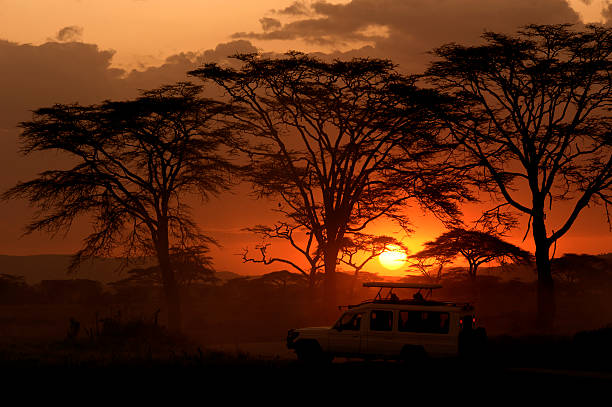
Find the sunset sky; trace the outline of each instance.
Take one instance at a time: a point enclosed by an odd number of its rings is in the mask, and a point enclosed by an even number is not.
[[[61,158],[47,156],[28,161],[18,155],[16,123],[28,119],[30,110],[57,102],[93,103],[109,98],[133,97],[138,91],[185,78],[185,72],[206,61],[219,61],[238,51],[283,52],[292,49],[329,54],[341,58],[364,56],[391,58],[403,71],[418,73],[428,64],[428,50],[447,42],[477,43],[483,30],[511,32],[527,23],[597,22],[606,24],[612,21],[612,7],[604,0],[406,0],[303,1],[257,0],[0,0],[0,190],[35,176],[38,171],[61,164]],[[240,229],[256,224],[275,221],[275,214],[269,212],[274,203],[244,199],[250,188],[242,186],[196,210],[196,216],[205,230],[218,239],[224,248],[213,250],[217,269],[251,273],[272,271],[282,267],[241,266],[239,255],[242,248],[256,243],[253,236]],[[37,235],[20,238],[21,229],[32,213],[22,202],[1,203],[0,220],[0,254],[71,253],[79,247],[79,241],[90,229],[86,222],[79,222],[71,235],[52,238]],[[558,244],[557,252],[583,252],[595,254],[612,251],[612,237],[601,208],[587,208],[573,229]],[[376,232],[395,235],[416,252],[422,242],[432,239],[444,230],[437,220],[412,208],[415,231],[414,236],[404,237],[398,227],[382,223],[375,226]],[[521,243],[526,224],[526,218],[510,239],[515,243],[533,251],[530,237]],[[479,207],[466,209],[467,221],[477,215]],[[381,272],[383,268],[376,262],[369,271]],[[559,219],[568,209],[560,206]]]

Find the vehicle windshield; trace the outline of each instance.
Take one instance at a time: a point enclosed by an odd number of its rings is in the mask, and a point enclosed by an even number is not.
[[[344,314],[339,319],[334,326],[335,329],[340,330],[359,330],[362,317],[363,313],[356,313],[348,312]]]

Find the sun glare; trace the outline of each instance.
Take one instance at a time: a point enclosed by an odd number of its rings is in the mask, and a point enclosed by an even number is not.
[[[379,261],[384,268],[391,270],[395,270],[401,267],[405,264],[407,257],[406,252],[399,247],[400,246],[390,245],[384,252],[379,255]]]

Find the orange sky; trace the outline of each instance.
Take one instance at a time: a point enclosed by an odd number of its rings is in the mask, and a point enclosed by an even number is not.
[[[25,57],[34,73],[54,71],[50,67],[69,72],[63,76],[51,76],[25,91],[17,76],[26,67],[14,66],[0,54],[0,135],[0,189],[5,189],[19,180],[30,178],[44,167],[57,162],[57,157],[46,157],[42,160],[26,162],[17,153],[15,120],[26,120],[25,112],[49,103],[79,100],[83,103],[93,103],[90,99],[125,96],[139,88],[155,86],[161,81],[175,80],[175,72],[185,73],[191,66],[177,64],[158,69],[148,69],[139,76],[133,75],[120,84],[104,64],[107,56],[100,51],[111,49],[117,51],[109,62],[116,67],[145,70],[146,66],[159,66],[169,56],[182,52],[200,52],[214,49],[218,44],[232,41],[235,32],[262,33],[261,17],[276,18],[285,23],[298,19],[272,11],[290,6],[294,1],[281,0],[0,0],[0,38],[18,44],[30,43],[36,46],[57,39],[58,33],[63,27],[77,26],[73,36],[65,39],[83,42],[82,58],[93,58],[92,67],[99,70],[94,74],[70,71],[71,60],[53,50],[32,47],[27,52],[40,52],[48,59],[31,61],[29,53]],[[409,65],[409,69],[420,69],[425,58],[425,51],[443,41],[473,41],[483,29],[508,28],[507,21],[513,18],[519,23],[530,22],[528,12],[545,19],[548,15],[547,4],[563,19],[574,12],[561,0],[436,0],[435,7],[448,5],[449,9],[420,10],[434,4],[432,0],[378,0],[396,7],[415,20],[404,25],[404,16],[385,15],[383,9],[366,31],[389,20],[390,33],[395,36],[386,43],[383,39],[370,50],[378,57],[402,58],[412,50],[421,64]],[[223,248],[212,250],[218,269],[255,273],[277,270],[281,267],[241,266],[239,253],[243,247],[254,244],[253,236],[240,230],[246,227],[275,220],[268,210],[274,205],[266,202],[250,200],[243,189],[213,200],[203,208],[198,208],[196,214],[203,227],[223,244]],[[39,235],[19,238],[19,229],[27,220],[28,213],[21,202],[9,202],[0,207],[3,232],[0,236],[0,254],[70,253],[78,248],[80,240],[90,228],[86,222],[80,222],[69,236],[52,238]],[[336,50],[347,51],[373,42],[355,40],[355,34],[365,31],[361,25],[352,32],[351,19],[367,19],[359,8],[331,23],[340,37],[346,31],[346,38],[327,43],[306,38],[303,31],[292,40],[264,40],[254,34],[247,39],[261,50],[278,52],[293,49],[328,52]],[[560,240],[557,252],[583,252],[596,254],[612,250],[612,237],[600,208],[587,208],[569,233]],[[410,211],[416,230],[414,236],[406,237],[397,227],[382,223],[375,226],[373,232],[392,235],[417,252],[424,241],[431,240],[445,230],[439,221],[413,207]],[[570,6],[581,14],[583,22],[602,21],[602,10],[607,2],[602,0],[571,0]],[[522,243],[526,218],[510,239],[528,250],[533,250],[530,236]],[[454,21],[454,15],[463,10],[476,21]],[[410,27],[423,20],[423,30],[400,32],[403,27]],[[465,209],[467,221],[477,216],[479,207]],[[114,86],[131,87],[107,96],[106,88],[115,90]],[[367,271],[385,272],[377,261]],[[310,16],[313,29],[317,28],[318,18]],[[494,6],[504,3],[506,8],[496,13]],[[95,92],[86,86],[98,80]],[[347,5],[350,0],[327,2]],[[4,90],[16,83],[14,93]],[[11,117],[2,117],[2,110],[10,112]],[[49,94],[42,94],[41,88],[50,89]],[[360,0],[360,4],[373,2],[377,0]],[[448,11],[446,16],[438,16],[439,11]],[[419,35],[435,38],[415,38]],[[507,17],[509,10],[516,14]],[[335,27],[346,23],[348,27]]]

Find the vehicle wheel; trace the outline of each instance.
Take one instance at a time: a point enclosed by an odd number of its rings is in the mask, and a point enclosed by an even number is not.
[[[298,360],[302,363],[311,365],[316,364],[322,364],[331,363],[333,359],[333,356],[323,352],[320,346],[317,342],[313,341],[304,341],[304,342],[297,344],[295,348]]]
[[[427,361],[428,357],[426,352],[422,346],[412,345],[407,345],[403,347],[400,355],[400,359],[404,364],[417,365],[421,365]]]
[[[468,331],[462,332],[459,336],[459,356],[464,360],[472,362],[479,361],[485,355],[486,351],[487,334],[484,328],[480,327],[472,331]]]

